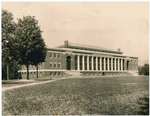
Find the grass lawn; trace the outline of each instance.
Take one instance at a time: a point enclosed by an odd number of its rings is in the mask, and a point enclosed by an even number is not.
[[[75,78],[60,80],[54,82],[37,85],[19,88],[2,92],[2,115],[126,115],[134,115],[139,114],[144,115],[149,114],[149,77],[140,76],[136,77],[131,77],[111,77],[89,78]]]

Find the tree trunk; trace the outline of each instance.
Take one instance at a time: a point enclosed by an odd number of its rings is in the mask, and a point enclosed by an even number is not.
[[[7,62],[7,80],[9,80],[9,64]]]
[[[36,66],[36,70],[37,78],[38,80],[38,63]]]
[[[27,70],[27,78],[29,81],[29,65],[26,66]]]

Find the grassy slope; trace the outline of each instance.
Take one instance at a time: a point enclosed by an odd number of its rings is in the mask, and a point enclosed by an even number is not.
[[[102,77],[100,78],[81,78],[61,80],[55,82],[32,86],[20,88],[12,90],[7,91],[4,93],[2,93],[2,114],[5,115],[28,115],[26,114],[35,115],[74,115],[78,115],[91,114],[89,115],[103,114],[107,115],[111,114],[133,114],[131,115],[138,114],[148,114],[149,92],[149,81],[148,77]]]

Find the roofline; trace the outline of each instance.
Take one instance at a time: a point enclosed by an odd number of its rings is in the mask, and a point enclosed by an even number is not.
[[[123,54],[122,53],[124,52],[121,52],[113,50],[104,50],[103,48],[103,50],[95,48],[88,48],[87,46],[87,49],[92,49],[104,51],[109,51],[119,53]],[[63,45],[58,45],[60,46],[56,46],[56,48],[60,48],[65,47],[63,48],[71,47],[77,47],[82,48],[82,47],[72,45],[69,45],[66,47]],[[83,47],[83,49],[84,48],[86,47]]]
[[[64,53],[66,49],[68,51],[79,52],[92,53],[100,54],[107,55],[119,56],[126,57],[134,58],[138,58],[140,57],[127,56],[125,56],[121,54],[108,53],[100,52],[91,51],[81,50],[75,49],[61,48],[50,48],[50,47],[46,49],[51,50],[57,50],[64,51]]]

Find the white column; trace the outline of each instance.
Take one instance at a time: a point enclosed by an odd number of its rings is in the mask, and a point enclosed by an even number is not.
[[[119,59],[120,60],[118,57],[118,72],[120,69]]]
[[[116,70],[116,57],[114,61],[115,63],[115,72]]]
[[[123,71],[123,59],[121,59],[121,71]]]
[[[108,66],[108,72],[109,70],[109,57],[107,58],[108,62],[107,60]]]
[[[98,72],[98,57],[96,55],[96,69]]]
[[[80,70],[80,56],[78,54],[78,70]]]
[[[93,60],[93,55],[91,61],[92,59],[92,70],[94,70],[93,63],[94,65]]]
[[[111,58],[111,71],[113,71],[113,58]]]
[[[89,56],[87,56],[87,70],[89,70]]]
[[[85,70],[85,65],[84,58],[84,54],[82,57],[82,70]]]
[[[100,57],[100,71],[102,71],[102,57]]]
[[[105,58],[104,56],[104,72],[106,69]]]

